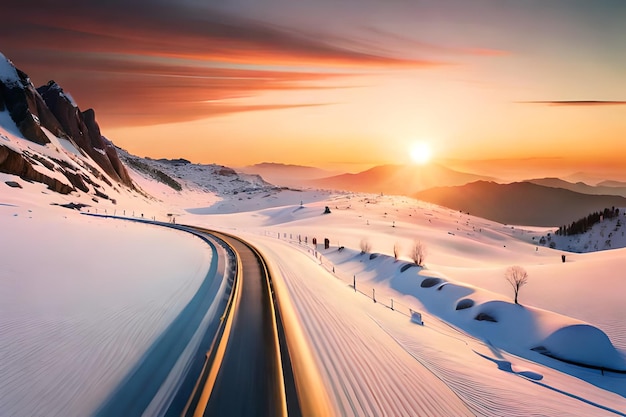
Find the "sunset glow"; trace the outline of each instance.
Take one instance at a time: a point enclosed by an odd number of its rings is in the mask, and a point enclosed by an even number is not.
[[[241,166],[266,161],[316,166],[351,171],[406,159],[407,145],[402,138],[425,135],[437,139],[437,158],[470,162],[477,169],[488,170],[493,160],[506,160],[523,172],[523,160],[558,161],[537,166],[523,176],[554,172],[598,171],[626,165],[623,142],[626,137],[626,62],[624,53],[626,3],[618,0],[591,2],[565,0],[510,2],[467,2],[459,0],[417,2],[350,0],[339,5],[329,1],[291,2],[284,0],[222,2],[208,6],[190,2],[84,2],[67,5],[34,0],[25,14],[21,6],[3,9],[4,24],[0,30],[1,51],[40,86],[52,78],[74,97],[82,109],[95,108],[103,133],[118,145],[139,156],[184,158],[197,162]],[[412,162],[423,163],[430,158],[425,151],[411,149]]]
[[[415,163],[419,165],[423,165],[427,163],[431,160],[432,156],[432,150],[430,146],[427,142],[416,142],[411,146],[410,151],[411,160]]]

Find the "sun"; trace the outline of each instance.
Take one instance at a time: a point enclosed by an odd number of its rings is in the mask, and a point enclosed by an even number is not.
[[[432,156],[432,150],[430,146],[427,142],[419,141],[421,142],[416,142],[411,145],[410,150],[410,156],[412,161],[417,164],[423,165],[427,163],[431,160]]]

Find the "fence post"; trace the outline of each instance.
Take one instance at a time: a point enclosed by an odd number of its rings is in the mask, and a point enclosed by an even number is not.
[[[374,288],[372,289],[373,293],[373,300],[375,304],[376,302],[375,294],[375,290]]]
[[[393,299],[391,299],[391,310],[394,310]]]
[[[357,276],[353,275],[353,286],[355,293],[356,291],[356,277]],[[333,270],[334,272],[334,268],[333,266]]]

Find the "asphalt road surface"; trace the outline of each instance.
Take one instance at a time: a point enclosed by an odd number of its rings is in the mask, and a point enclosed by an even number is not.
[[[232,326],[223,358],[204,411],[203,416],[284,416],[286,411],[284,386],[273,305],[265,270],[257,256],[247,245],[236,239],[227,239],[240,256],[242,268],[242,276],[238,303],[234,311]]]

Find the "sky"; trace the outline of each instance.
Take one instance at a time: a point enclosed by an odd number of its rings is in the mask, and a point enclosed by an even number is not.
[[[81,109],[94,108],[103,133],[117,145],[139,156],[183,158],[199,163],[215,163],[238,167],[262,162],[299,164],[355,172],[375,165],[408,163],[413,143],[428,142],[436,159],[477,171],[496,160],[523,173],[597,171],[623,174],[626,155],[626,3],[621,0],[427,0],[311,0],[147,1],[84,1],[11,0],[2,8],[3,24],[0,28],[0,51],[31,77],[36,87],[53,79],[74,97]]]

